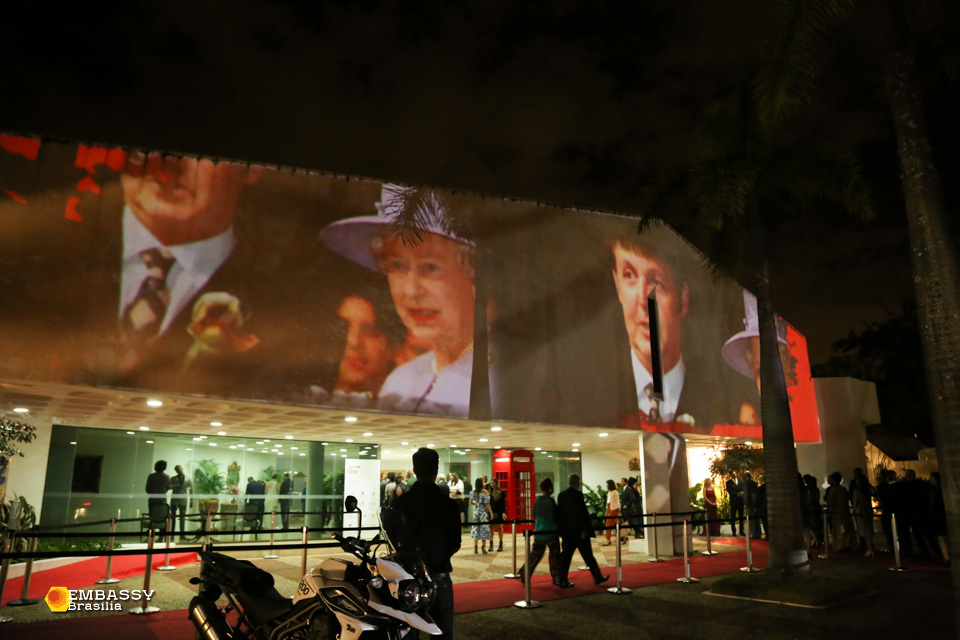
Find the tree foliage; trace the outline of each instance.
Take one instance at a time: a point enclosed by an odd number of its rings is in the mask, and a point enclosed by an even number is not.
[[[15,420],[0,416],[0,455],[8,457],[19,456],[21,457],[25,455],[17,446],[17,444],[25,444],[34,441],[36,437],[36,429],[31,425]]]
[[[738,444],[720,448],[711,459],[709,469],[712,476],[727,479],[733,475],[742,476],[745,472],[749,472],[759,482],[765,475],[763,448]]]

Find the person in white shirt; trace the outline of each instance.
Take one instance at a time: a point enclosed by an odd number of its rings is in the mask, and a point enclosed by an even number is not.
[[[430,350],[393,370],[386,379],[378,395],[377,407],[386,411],[468,417],[472,371],[475,282],[473,245],[447,229],[447,203],[441,195],[431,191],[384,184],[377,215],[341,220],[330,225],[321,232],[321,240],[333,251],[357,263],[386,275],[396,310],[411,337]],[[416,206],[424,227],[417,236],[410,228],[402,237],[393,223],[395,216]]]

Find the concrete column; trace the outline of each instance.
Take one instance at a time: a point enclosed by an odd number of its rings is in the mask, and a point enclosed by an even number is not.
[[[641,481],[644,513],[665,513],[689,511],[689,486],[685,440],[680,434],[667,434],[645,431],[640,434]],[[647,532],[647,547],[652,551],[652,535],[656,535],[659,554],[665,556],[680,554],[683,552],[681,525],[671,528],[661,527]],[[672,519],[677,522],[682,522],[683,516],[677,516]],[[658,523],[670,521],[666,517],[658,518]]]

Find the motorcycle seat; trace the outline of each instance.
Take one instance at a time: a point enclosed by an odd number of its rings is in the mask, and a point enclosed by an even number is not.
[[[250,594],[242,590],[238,591],[237,596],[241,605],[253,624],[258,626],[268,621],[287,615],[293,607],[293,603],[291,599],[283,596],[272,587],[268,591],[256,595]]]

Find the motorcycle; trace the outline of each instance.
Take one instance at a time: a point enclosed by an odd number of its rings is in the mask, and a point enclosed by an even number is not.
[[[200,551],[201,575],[190,580],[201,588],[187,608],[200,640],[395,640],[416,638],[418,630],[435,636],[442,632],[427,613],[436,593],[436,587],[428,574],[418,547],[406,530],[401,516],[386,508],[381,511],[381,531],[372,541],[334,535],[343,550],[356,558],[358,562],[338,557],[325,559],[303,577],[291,599],[275,590],[273,576],[249,562],[212,551]],[[216,603],[223,596],[228,603],[221,609]],[[384,544],[387,552],[377,557]]]

